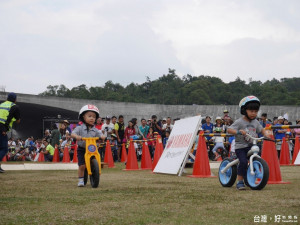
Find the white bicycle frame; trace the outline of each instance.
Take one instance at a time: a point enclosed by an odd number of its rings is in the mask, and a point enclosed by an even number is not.
[[[259,147],[257,146],[257,142],[258,140],[262,140],[264,137],[259,138],[255,138],[248,134],[245,135],[249,137],[253,140],[253,145],[249,151],[248,150],[247,156],[249,157],[250,155],[250,171],[251,175],[255,175],[255,173],[253,167],[253,160],[256,156],[256,158],[262,158],[258,155],[259,151]],[[239,163],[239,159],[237,159],[227,164],[225,168],[221,170],[221,173],[224,174],[228,169],[234,165],[237,165]]]

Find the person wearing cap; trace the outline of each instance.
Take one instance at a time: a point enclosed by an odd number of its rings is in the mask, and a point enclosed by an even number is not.
[[[223,134],[224,132],[224,127],[222,118],[219,116],[217,116],[215,122],[216,122],[214,126],[214,130],[215,132],[215,128],[221,128]]]
[[[114,125],[111,122],[111,118],[110,116],[106,116],[106,120],[101,129],[102,132],[105,137],[109,140],[111,139],[111,134],[112,134],[114,129]]]
[[[225,121],[225,120],[230,119],[229,112],[226,108],[223,112],[223,114],[224,114],[222,119]]]
[[[172,121],[170,117],[169,116],[166,120],[165,118],[166,122],[163,126],[162,129],[162,131],[165,133],[167,130],[170,134],[173,128],[173,125],[171,123]]]
[[[7,99],[6,101],[0,104],[0,162],[2,161],[3,157],[7,154],[8,150],[8,139],[7,134],[12,128],[14,122],[19,123],[20,123],[20,110],[18,106],[16,105],[16,101],[17,97],[15,93],[12,92],[8,94]],[[4,173],[4,171],[1,167],[1,163],[0,165],[0,173]]]
[[[60,125],[60,130],[59,128],[60,133],[60,137],[62,138],[66,136],[66,133],[70,133],[69,134],[71,133],[70,127],[68,130],[69,123],[68,120],[63,120]]]
[[[282,142],[283,137],[285,137],[285,133],[288,131],[286,129],[282,129],[280,128],[278,129],[274,129],[275,139],[277,141],[276,144],[276,149],[278,154],[278,158],[280,158],[280,154]],[[283,116],[278,116],[278,124],[277,122],[276,126],[282,126],[284,122],[284,120]]]

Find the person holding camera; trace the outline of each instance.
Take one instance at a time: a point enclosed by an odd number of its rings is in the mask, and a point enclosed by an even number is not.
[[[152,126],[153,132],[158,132],[161,136],[162,132],[162,129],[161,122],[157,120],[157,116],[156,115],[152,115],[152,119],[150,125],[151,128]]]
[[[113,133],[114,127],[114,126],[111,122],[111,118],[110,116],[106,116],[106,121],[104,125],[103,123],[101,130],[104,136],[109,140],[111,140],[111,134]]]

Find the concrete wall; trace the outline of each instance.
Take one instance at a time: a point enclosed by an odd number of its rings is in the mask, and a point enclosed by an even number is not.
[[[21,94],[17,94],[17,102],[29,103],[60,108],[67,110],[78,112],[83,105],[88,104],[94,104],[99,108],[101,117],[105,117],[107,115],[124,115],[126,121],[134,117],[139,119],[144,118],[148,119],[154,114],[158,116],[159,119],[169,116],[173,118],[182,118],[201,114],[203,116],[209,115],[214,118],[217,116],[223,116],[223,109],[228,109],[231,117],[235,119],[240,117],[238,105],[230,105],[226,106],[222,105],[169,105],[149,104],[135,103],[117,102],[105,101],[87,100],[67,98],[51,97],[44,97],[36,95]],[[262,106],[260,113],[264,112],[268,114],[268,117],[272,119],[275,116],[284,115],[282,114],[288,113],[290,121],[295,122],[295,120],[300,118],[300,107],[292,106]],[[0,93],[0,102],[4,101],[7,95],[6,93]]]

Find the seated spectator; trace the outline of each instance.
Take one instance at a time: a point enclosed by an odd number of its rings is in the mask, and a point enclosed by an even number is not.
[[[211,140],[214,141],[214,148],[212,149],[212,153],[213,152],[215,156],[214,160],[217,160],[220,156],[219,154],[218,156],[217,149],[221,148],[224,149],[225,149],[224,144],[225,138],[220,136],[213,136]],[[222,132],[222,128],[220,127],[216,127],[215,130],[216,133],[220,133]]]
[[[45,161],[52,162],[54,153],[54,149],[46,139],[44,139],[43,142],[44,147],[42,151],[44,155]]]
[[[68,147],[69,155],[70,155],[70,159],[72,162],[74,154],[74,149],[71,148],[72,144],[72,139],[70,134],[68,133],[67,133],[65,138],[63,138],[63,142],[61,144],[60,150],[61,148],[60,156],[60,160],[64,159],[63,158],[64,151],[65,147]]]

